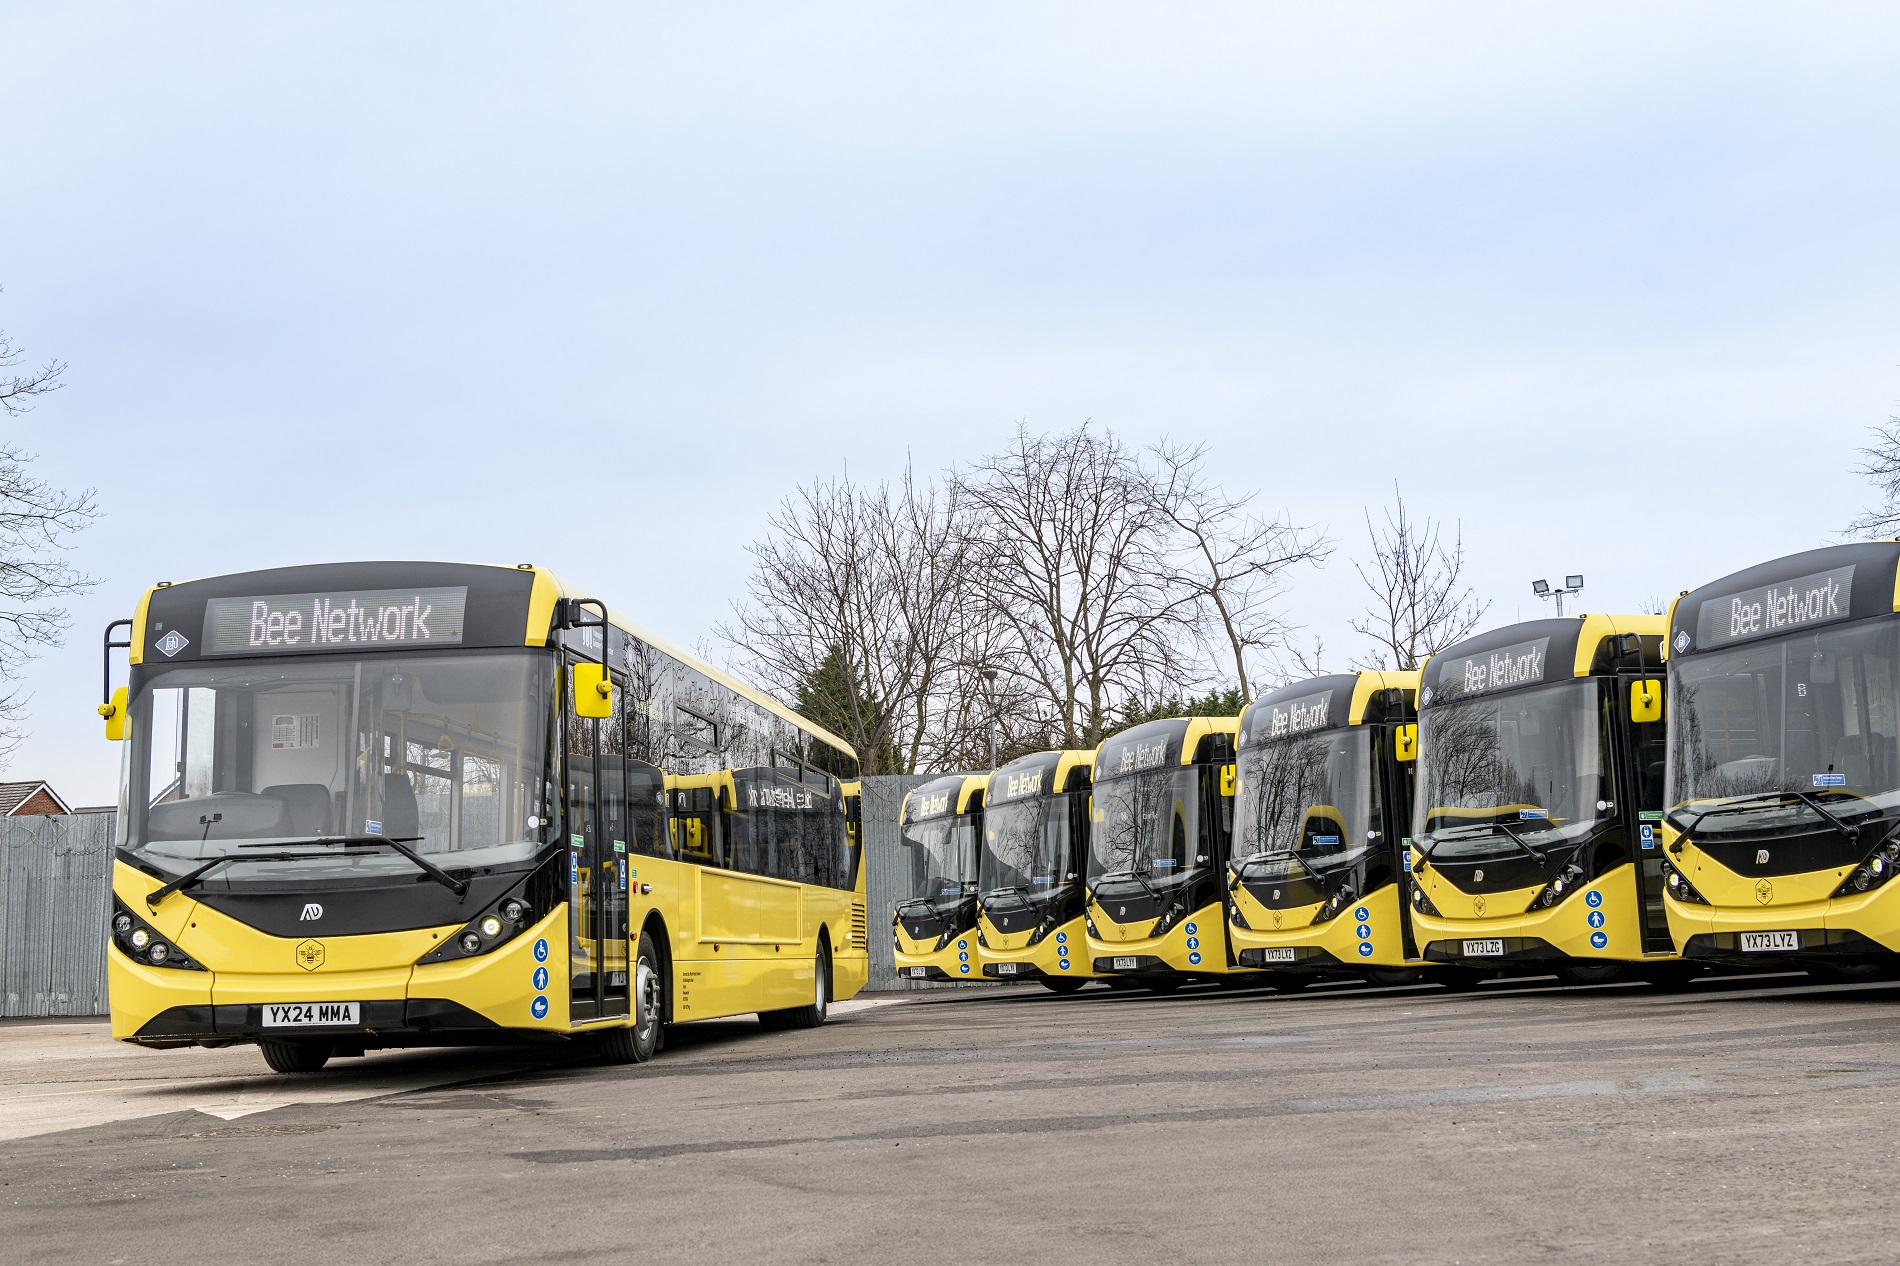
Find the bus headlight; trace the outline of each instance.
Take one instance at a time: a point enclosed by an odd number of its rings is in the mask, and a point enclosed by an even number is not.
[[[418,965],[456,960],[490,952],[512,940],[553,910],[566,899],[568,863],[564,854],[557,854],[475,916],[459,930],[417,960]]]
[[[1710,904],[1672,863],[1664,860],[1662,867],[1665,878],[1665,889],[1668,896],[1684,904]]]
[[[1311,924],[1316,925],[1330,921],[1335,918],[1349,905],[1355,900],[1354,894],[1349,886],[1342,886],[1339,890],[1335,891],[1314,915]]]
[[[1838,897],[1867,892],[1886,883],[1900,867],[1900,842],[1890,841],[1881,845],[1872,855],[1856,866],[1846,879],[1832,895]]]
[[[1442,917],[1422,886],[1415,883],[1411,893],[1411,903],[1415,911],[1421,914],[1432,917]]]
[[[1532,910],[1551,908],[1581,888],[1584,878],[1584,870],[1574,863],[1567,863],[1563,869],[1533,900],[1527,909]]]
[[[205,971],[205,967],[162,938],[154,929],[115,898],[115,911],[110,924],[113,940],[118,949],[128,957],[143,965],[173,969]]]

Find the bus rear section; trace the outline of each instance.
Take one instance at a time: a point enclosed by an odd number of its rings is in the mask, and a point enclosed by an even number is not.
[[[1410,983],[1421,978],[1408,915],[1403,852],[1412,810],[1412,745],[1418,672],[1361,672],[1318,677],[1290,684],[1250,705],[1240,721],[1228,935],[1237,965],[1265,969],[1276,987],[1294,990],[1328,974],[1359,976],[1384,984]]]
[[[1804,969],[1831,980],[1869,979],[1900,969],[1900,893],[1890,881],[1900,865],[1900,616],[1895,612],[1900,545],[1884,541],[1803,552],[1737,573],[1682,595],[1671,610],[1666,909],[1675,941],[1689,961],[1771,969]]]
[[[1028,755],[1003,766],[989,776],[983,819],[983,843],[979,869],[979,922],[977,936],[984,978],[1001,981],[1032,980],[1057,993],[1074,992],[1096,976],[1087,951],[1084,909],[1093,751],[1050,751]]]
[[[983,827],[986,774],[958,773],[940,777],[913,789],[905,797],[899,814],[900,838],[908,865],[907,895],[893,909],[894,960],[898,976],[918,980],[982,980],[980,951],[977,939],[980,836]]]
[[[1227,938],[1226,872],[1233,813],[1232,778],[1237,718],[1196,718],[1152,721],[1112,736],[1099,747],[1095,763],[1086,914],[1089,953],[1095,972],[1112,979],[1132,979],[1157,992],[1168,992],[1195,978],[1231,979],[1241,970],[1231,959]]]
[[[1442,651],[1425,665],[1419,697],[1418,776],[1412,845],[1412,922],[1425,960],[1476,975],[1555,973],[1574,984],[1607,981],[1630,972],[1665,982],[1683,977],[1662,909],[1662,856],[1655,827],[1660,816],[1664,745],[1660,645],[1664,621],[1653,615],[1589,615],[1527,622],[1488,632]]]

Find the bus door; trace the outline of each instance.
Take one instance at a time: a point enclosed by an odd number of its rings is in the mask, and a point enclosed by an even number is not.
[[[575,715],[570,701],[567,715],[566,783],[570,897],[570,1017],[575,1022],[628,1015],[629,992],[627,946],[630,831],[622,741],[624,681],[616,676],[614,683],[615,712],[611,718],[583,718]]]
[[[1621,750],[1619,799],[1634,866],[1643,952],[1647,954],[1672,953],[1674,949],[1663,904],[1663,855],[1661,828],[1666,741],[1664,720],[1637,722],[1630,718],[1630,692],[1636,678],[1618,676],[1611,678],[1616,697],[1611,705],[1619,721],[1617,736]]]

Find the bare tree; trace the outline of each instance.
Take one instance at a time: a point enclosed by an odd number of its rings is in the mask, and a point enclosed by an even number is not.
[[[1203,632],[1231,662],[1243,706],[1254,698],[1247,654],[1285,645],[1292,630],[1277,606],[1290,570],[1301,563],[1323,564],[1333,542],[1313,528],[1295,525],[1286,516],[1266,517],[1250,512],[1255,493],[1234,499],[1209,482],[1205,470],[1206,445],[1183,446],[1164,439],[1149,450],[1155,462],[1152,492],[1156,509],[1179,533],[1172,552],[1178,586],[1194,594],[1208,627]]]
[[[1847,534],[1866,539],[1900,537],[1900,416],[1895,416],[1886,425],[1874,427],[1875,443],[1859,451],[1864,461],[1854,469],[1876,486],[1881,504],[1864,512],[1847,526]]]
[[[92,489],[69,494],[30,473],[34,456],[13,443],[0,443],[0,757],[17,746],[27,698],[18,685],[24,665],[44,647],[59,645],[69,624],[68,612],[53,601],[82,592],[96,583],[65,560],[71,538],[97,516]],[[53,360],[25,373],[8,373],[23,362],[25,353],[5,331],[0,331],[0,409],[13,418],[30,410],[35,400],[61,388],[65,363]]]
[[[1471,589],[1462,583],[1464,561],[1461,530],[1456,528],[1449,549],[1441,540],[1441,526],[1428,517],[1421,524],[1411,518],[1396,483],[1394,506],[1385,511],[1385,527],[1376,529],[1367,511],[1366,524],[1373,555],[1367,562],[1355,561],[1354,567],[1374,598],[1363,620],[1350,621],[1352,629],[1378,646],[1366,661],[1355,661],[1354,667],[1416,669],[1426,658],[1470,633],[1491,605],[1478,600]]]
[[[1095,746],[1105,736],[1115,712],[1126,700],[1165,697],[1193,682],[1197,594],[1178,583],[1178,570],[1169,556],[1175,526],[1159,504],[1150,473],[1114,434],[1087,423],[1058,435],[1034,435],[1020,424],[1005,450],[952,473],[952,481],[976,516],[981,585],[973,596],[1009,634],[1007,652],[998,664],[1009,692],[1029,714],[1048,716],[1050,733],[1066,747]]]

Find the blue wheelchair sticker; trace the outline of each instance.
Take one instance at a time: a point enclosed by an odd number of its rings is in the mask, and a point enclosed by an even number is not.
[[[967,950],[968,946],[967,939],[960,939],[957,943],[957,948],[960,950]]]
[[[537,1020],[545,1018],[549,1011],[549,1002],[545,996],[536,996],[531,1005],[531,1015]]]
[[[1605,916],[1601,910],[1592,910],[1587,917],[1587,921],[1590,927],[1598,929],[1602,928],[1605,924]]]
[[[1361,906],[1355,909],[1354,914],[1355,920],[1361,923],[1365,923],[1369,921],[1369,911],[1365,906]]]
[[[1358,950],[1361,957],[1370,957],[1374,952],[1374,946],[1368,941],[1359,943]]]
[[[1186,940],[1187,947],[1191,950],[1197,950],[1200,944],[1198,937],[1190,935]]]
[[[546,990],[550,978],[546,966],[538,966],[533,973],[532,980],[533,987],[537,992]]]
[[[537,962],[545,963],[549,955],[548,942],[543,938],[536,941],[533,947],[533,955]]]
[[[1191,952],[1188,956],[1188,960],[1191,965],[1199,965],[1202,960],[1202,956],[1197,952]]]
[[[1187,935],[1191,937],[1198,934],[1198,925],[1192,921],[1186,924],[1184,929]]]
[[[1600,931],[1592,933],[1590,940],[1592,947],[1600,950],[1606,948],[1608,941],[1607,934],[1603,932]]]
[[[1066,945],[1068,939],[1066,931],[1059,931],[1056,935],[1055,939],[1058,945]]]
[[[1585,900],[1587,905],[1593,909],[1600,907],[1603,901],[1603,897],[1600,891],[1593,890],[1587,893]]]

